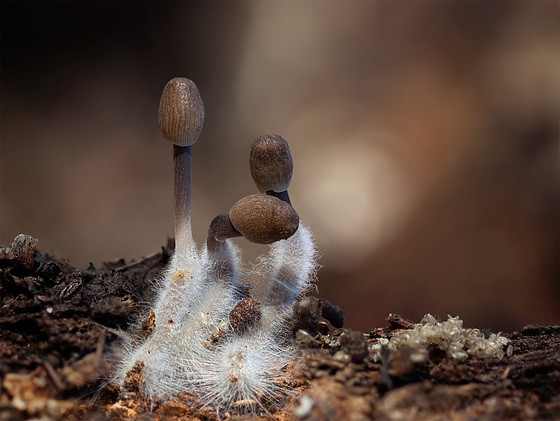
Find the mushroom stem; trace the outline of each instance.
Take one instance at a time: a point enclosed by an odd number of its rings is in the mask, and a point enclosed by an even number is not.
[[[230,219],[229,214],[222,214],[215,217],[212,221],[209,228],[208,235],[208,242],[216,242],[223,241],[229,238],[238,237],[243,235],[233,226]]]
[[[206,246],[212,263],[209,278],[229,282],[236,284],[237,270],[238,265],[235,248],[225,240],[229,238],[243,236],[239,231],[235,229],[231,222],[228,214],[222,214],[215,217],[212,221],[209,228],[207,242]]]
[[[287,204],[291,205],[291,203],[288,192],[287,190],[280,192],[276,192],[272,190],[268,190],[270,191],[266,191],[266,194],[272,196],[273,196],[287,203]]]
[[[191,221],[191,158],[192,160],[191,146],[180,146],[173,144],[174,166],[174,190],[175,212],[175,251],[178,256],[186,256],[191,254],[194,250],[194,243],[192,234]]]

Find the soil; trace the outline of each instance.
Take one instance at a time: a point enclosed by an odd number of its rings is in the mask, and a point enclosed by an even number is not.
[[[131,371],[123,387],[109,385],[112,355],[137,315],[152,298],[152,288],[157,277],[168,262],[173,246],[171,241],[157,253],[137,261],[128,262],[123,259],[84,269],[73,268],[63,259],[40,253],[36,248],[37,240],[21,234],[9,245],[3,246],[0,253],[0,420],[41,419],[45,420],[72,419],[106,420],[137,419],[201,420],[269,418],[279,420],[358,420],[381,419],[417,420],[526,419],[560,419],[560,326],[527,326],[520,331],[503,335],[511,340],[506,357],[498,361],[486,361],[472,357],[459,362],[449,358],[435,346],[423,354],[411,349],[374,351],[375,345],[403,330],[413,328],[415,324],[397,315],[388,315],[388,326],[363,333],[342,328],[343,315],[336,305],[310,296],[300,302],[294,334],[301,350],[301,359],[288,368],[292,392],[288,394],[282,407],[266,406],[252,413],[243,413],[235,408],[218,414],[210,408],[202,408],[187,394],[162,402],[154,402],[142,395],[138,387],[142,378],[141,363]]]

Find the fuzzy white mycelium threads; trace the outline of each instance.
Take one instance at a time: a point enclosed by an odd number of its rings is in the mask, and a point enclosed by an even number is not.
[[[427,314],[422,319],[413,329],[396,333],[389,341],[387,345],[390,349],[405,348],[426,349],[430,344],[434,344],[444,351],[448,357],[458,360],[463,360],[470,356],[491,360],[501,360],[504,355],[503,347],[511,341],[499,334],[492,334],[487,338],[477,329],[469,329],[463,328],[463,321],[456,317],[448,316],[448,321],[438,322],[431,314]]]
[[[309,288],[316,271],[316,251],[311,233],[300,221],[290,202],[287,191],[292,171],[291,155],[286,141],[279,135],[260,136],[251,146],[251,172],[261,194],[248,196],[236,203],[229,213],[216,217],[211,224],[206,245],[199,251],[192,238],[190,223],[190,148],[200,132],[205,113],[196,87],[189,79],[175,78],[165,88],[160,105],[160,127],[165,138],[174,142],[176,250],[157,287],[155,303],[151,307],[153,324],[144,336],[137,335],[124,345],[124,354],[115,373],[115,383],[124,384],[132,369],[143,363],[141,389],[145,395],[157,399],[166,399],[184,392],[196,397],[201,405],[214,407],[218,412],[232,408],[253,409],[279,401],[285,393],[286,367],[296,356],[292,337],[293,303]],[[241,235],[252,241],[271,245],[268,252],[246,276],[265,285],[263,296],[251,298],[247,284],[243,281],[238,248],[229,239]]]

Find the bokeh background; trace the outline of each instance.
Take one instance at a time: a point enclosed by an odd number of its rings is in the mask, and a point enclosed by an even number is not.
[[[173,233],[171,145],[162,139],[157,127],[157,109],[163,85],[173,76],[186,76],[197,82],[206,107],[206,122],[200,139],[193,147],[193,220],[196,242],[203,243],[210,220],[241,198],[256,191],[247,168],[250,141],[263,133],[280,133],[290,142],[295,166],[290,195],[301,218],[314,231],[321,254],[319,294],[344,308],[348,327],[363,330],[385,325],[384,319],[390,311],[418,321],[424,313],[460,315],[467,326],[511,331],[529,323],[559,323],[559,124],[560,60],[559,5],[558,1],[488,2],[381,1],[307,2],[1,2],[1,244],[9,243],[20,232],[38,237],[41,251],[67,257],[72,265],[84,267],[121,257],[129,259],[157,252]],[[266,250],[239,242],[249,259]]]

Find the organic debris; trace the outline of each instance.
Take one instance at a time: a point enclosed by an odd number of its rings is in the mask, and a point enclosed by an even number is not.
[[[415,329],[416,324],[397,315],[389,315],[387,327],[374,329],[365,334],[338,327],[323,315],[334,313],[336,323],[340,322],[341,312],[323,310],[334,306],[312,297],[306,298],[297,314],[306,318],[296,322],[300,359],[285,369],[292,375],[289,395],[284,406],[237,415],[234,411],[217,414],[215,410],[200,406],[187,391],[166,402],[154,402],[138,393],[142,370],[140,365],[126,388],[107,384],[119,338],[127,334],[132,315],[145,311],[141,304],[149,300],[153,283],[168,262],[172,244],[168,244],[161,252],[134,262],[117,261],[106,263],[100,268],[75,269],[62,259],[42,254],[33,248],[33,266],[29,267],[28,260],[0,255],[0,376],[2,383],[0,394],[0,420],[35,419],[53,420],[64,419],[115,420],[140,418],[162,420],[256,419],[262,417],[278,420],[343,420],[392,419],[408,420],[439,419],[559,419],[560,412],[560,326],[528,326],[519,332],[502,335],[510,341],[502,350],[506,353],[502,359],[484,359],[471,355],[461,361],[450,357],[436,345],[390,348],[391,339]],[[316,332],[305,322],[310,314],[315,322]],[[17,242],[2,249],[22,247]]]

